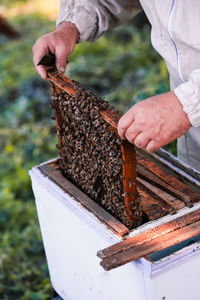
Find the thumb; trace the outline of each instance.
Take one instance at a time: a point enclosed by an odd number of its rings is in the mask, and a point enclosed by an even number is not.
[[[64,73],[66,69],[67,59],[69,54],[65,47],[61,46],[57,46],[59,47],[56,47],[55,53],[56,59],[56,66],[58,70]]]

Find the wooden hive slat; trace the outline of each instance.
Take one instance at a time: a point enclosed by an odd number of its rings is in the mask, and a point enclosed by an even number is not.
[[[200,209],[193,212],[185,215],[174,220],[161,225],[130,238],[104,249],[99,251],[97,254],[102,260],[100,263],[104,268],[106,270],[110,270],[142,257],[156,252],[166,248],[200,234]]]
[[[162,168],[154,162],[147,158],[143,155],[141,153],[137,152],[137,162],[139,166],[141,165],[160,179],[167,184],[177,190],[178,193],[181,193],[185,195],[184,201],[187,206],[191,207],[192,203],[199,202],[200,200],[200,194],[198,193],[188,185],[187,185],[182,181],[174,176],[173,174],[168,172]]]

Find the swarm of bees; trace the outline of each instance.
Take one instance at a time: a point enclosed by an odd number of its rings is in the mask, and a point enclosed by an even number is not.
[[[57,132],[59,139],[59,149],[61,158],[60,163],[60,167],[64,175],[86,194],[104,208],[116,218],[129,228],[137,226],[128,217],[124,202],[123,181],[122,169],[123,163],[121,151],[121,141],[118,135],[102,117],[100,112],[109,109],[115,112],[115,110],[109,106],[107,102],[95,94],[80,86],[77,82],[73,81],[74,88],[76,92],[74,97],[68,94],[60,88],[52,84],[52,91],[51,106],[56,110]]]

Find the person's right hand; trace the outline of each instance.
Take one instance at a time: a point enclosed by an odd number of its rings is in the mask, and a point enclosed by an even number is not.
[[[79,34],[77,29],[75,25],[67,22],[62,22],[55,31],[49,33],[39,38],[35,43],[33,47],[33,61],[34,67],[37,72],[43,79],[47,79],[47,72],[45,71],[49,68],[41,65],[37,65],[43,56],[50,53],[55,55],[56,62],[55,63],[58,70],[62,72],[65,72],[67,61],[68,56],[73,52],[75,45],[78,40]]]

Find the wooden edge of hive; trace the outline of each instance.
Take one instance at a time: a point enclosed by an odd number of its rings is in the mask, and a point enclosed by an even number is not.
[[[103,260],[99,263],[104,267],[105,270],[110,270],[117,267],[150,254],[151,254],[181,242],[198,234],[200,234],[200,209],[180,217],[177,219],[158,226],[152,229],[147,230],[142,233],[111,246],[97,252],[97,256]]]

